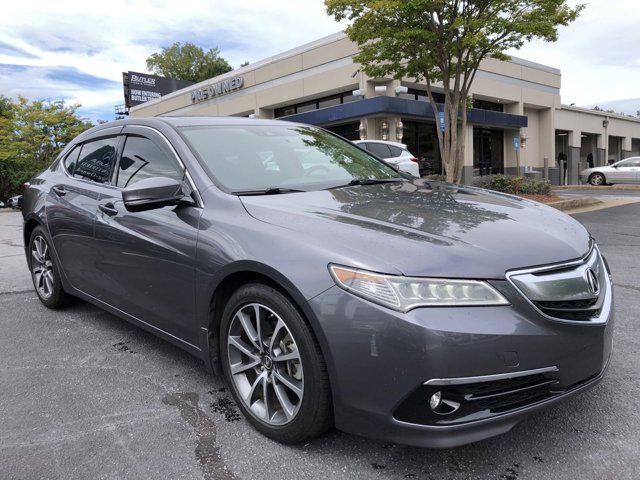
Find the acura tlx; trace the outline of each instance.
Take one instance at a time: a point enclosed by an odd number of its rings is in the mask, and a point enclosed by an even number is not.
[[[425,447],[452,447],[504,433],[529,414],[597,384],[606,371],[612,347],[613,293],[609,269],[594,240],[576,220],[547,206],[509,195],[407,176],[365,150],[325,130],[307,125],[259,119],[194,117],[161,117],[110,122],[82,133],[65,148],[51,166],[30,181],[22,200],[26,254],[37,294],[46,307],[61,308],[77,298],[88,301],[191,352],[225,378],[243,415],[261,433],[284,444],[308,441],[334,426],[351,433]]]

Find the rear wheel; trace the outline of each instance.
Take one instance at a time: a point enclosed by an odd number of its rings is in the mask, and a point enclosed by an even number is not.
[[[225,308],[221,324],[220,347],[223,371],[238,405],[247,419],[255,428],[268,437],[283,443],[298,443],[314,438],[328,429],[331,424],[331,407],[329,383],[325,363],[316,340],[307,324],[291,301],[279,291],[266,285],[254,283],[241,287],[231,298]]]
[[[589,178],[589,183],[593,186],[600,186],[605,185],[606,181],[606,180],[603,174],[599,173],[593,173]]]
[[[48,238],[43,227],[39,226],[33,230],[30,238],[29,247],[29,267],[36,292],[41,302],[46,306],[53,309],[69,305],[73,298],[64,291],[60,278],[58,269],[53,257],[53,253]]]

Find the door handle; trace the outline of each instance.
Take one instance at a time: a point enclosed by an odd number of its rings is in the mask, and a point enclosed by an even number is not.
[[[62,196],[66,195],[67,192],[66,191],[65,187],[61,185],[57,185],[52,188],[55,194],[61,197]]]
[[[118,210],[115,207],[112,202],[106,202],[108,203],[98,205],[99,210],[109,216],[114,216],[118,214]]]

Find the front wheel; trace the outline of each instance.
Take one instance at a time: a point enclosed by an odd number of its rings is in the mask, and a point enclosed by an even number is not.
[[[604,175],[600,173],[593,173],[589,178],[589,183],[593,186],[600,186],[605,185],[606,181]]]
[[[268,437],[282,443],[299,443],[319,436],[331,426],[331,398],[326,366],[316,340],[310,328],[297,309],[287,297],[277,290],[266,285],[254,283],[242,287],[234,293],[225,308],[221,324],[220,346],[222,367],[236,402],[247,419],[256,429]]]

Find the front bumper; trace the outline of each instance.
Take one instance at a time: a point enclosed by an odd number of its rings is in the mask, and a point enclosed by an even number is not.
[[[609,303],[606,322],[598,324],[571,324],[554,321],[544,317],[517,292],[509,282],[491,282],[512,302],[511,306],[459,308],[419,308],[404,314],[369,303],[334,286],[309,302],[321,326],[332,382],[336,427],[347,432],[417,446],[443,448],[458,446],[504,433],[529,414],[593,386],[603,377],[610,357],[613,325],[613,300]],[[462,377],[478,377],[543,369],[554,366],[552,393],[533,397],[499,410],[468,411],[461,417],[431,418],[420,411],[430,409],[427,395],[423,403],[409,402],[416,411],[415,421],[407,421],[406,411],[399,413],[410,397],[416,396],[425,383],[432,379],[456,379]]]

